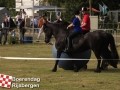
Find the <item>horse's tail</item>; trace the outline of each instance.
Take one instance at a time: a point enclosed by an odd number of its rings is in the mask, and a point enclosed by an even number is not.
[[[114,60],[114,63],[117,64],[118,64],[119,58],[119,57],[116,47],[114,37],[110,34],[109,33],[110,41],[109,39],[110,43],[110,47],[112,56]]]

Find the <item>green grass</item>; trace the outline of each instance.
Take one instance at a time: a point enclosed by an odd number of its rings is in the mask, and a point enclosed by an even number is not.
[[[64,70],[60,68],[59,67],[57,72],[51,72],[52,67],[53,69],[54,61],[49,60],[47,61],[42,60],[40,61],[35,61],[21,60],[23,61],[17,60],[9,60],[1,59],[0,62],[0,73],[2,74],[11,75],[11,76],[19,78],[36,77],[40,78],[42,80],[37,84],[40,84],[40,87],[31,89],[29,88],[23,88],[15,89],[17,88],[12,88],[9,90],[119,90],[120,88],[120,65],[118,65],[118,69],[115,69],[110,66],[109,65],[109,69],[101,72],[102,73],[95,73],[94,70],[96,67],[96,65],[97,61],[90,61],[88,64],[88,70],[84,71],[85,70],[81,70],[77,73],[74,72],[69,70],[67,71]],[[34,44],[16,45],[12,45],[0,46],[0,56],[2,56],[2,57],[6,56],[13,57],[11,56],[18,57],[43,57],[48,57],[48,58],[52,57],[51,48],[53,46],[47,45],[43,44]],[[0,86],[0,90],[8,90],[8,89],[2,88]],[[120,49],[118,46],[118,50],[120,54]],[[95,58],[93,54],[91,58]],[[26,83],[30,83],[32,82],[28,82]]]
[[[21,57],[43,57],[41,58],[45,57],[49,57],[48,58],[52,56],[51,49],[52,46],[48,45],[45,45],[44,43],[42,44],[30,44],[32,45],[28,44],[22,45],[24,44],[18,45],[12,45],[0,46],[0,52],[1,50],[0,55],[4,56],[8,56]]]

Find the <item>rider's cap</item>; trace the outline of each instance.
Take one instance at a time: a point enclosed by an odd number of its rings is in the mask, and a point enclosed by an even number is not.
[[[82,7],[81,11],[87,11],[87,8],[86,7]]]

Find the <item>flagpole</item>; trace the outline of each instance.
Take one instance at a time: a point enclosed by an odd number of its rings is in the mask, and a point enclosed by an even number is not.
[[[90,17],[91,15],[91,10],[92,6],[91,8],[92,4],[91,6],[91,0],[89,0],[89,4],[90,12]]]
[[[33,18],[32,16],[33,20],[33,27],[32,25],[33,33],[33,37],[34,35],[34,0],[31,1],[33,1],[32,4],[32,10]]]

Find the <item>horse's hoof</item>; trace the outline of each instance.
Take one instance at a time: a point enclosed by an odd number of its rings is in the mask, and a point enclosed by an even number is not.
[[[95,72],[100,73],[102,71],[100,69],[96,69]]]
[[[74,72],[78,72],[79,70],[78,69],[74,69]]]
[[[74,72],[78,72],[79,71],[77,67],[75,65],[74,67]]]
[[[104,70],[108,70],[108,67],[102,67],[99,69]]]
[[[57,70],[56,69],[52,69],[52,72],[56,72]]]
[[[86,70],[87,70],[87,65],[86,65],[81,69]]]

